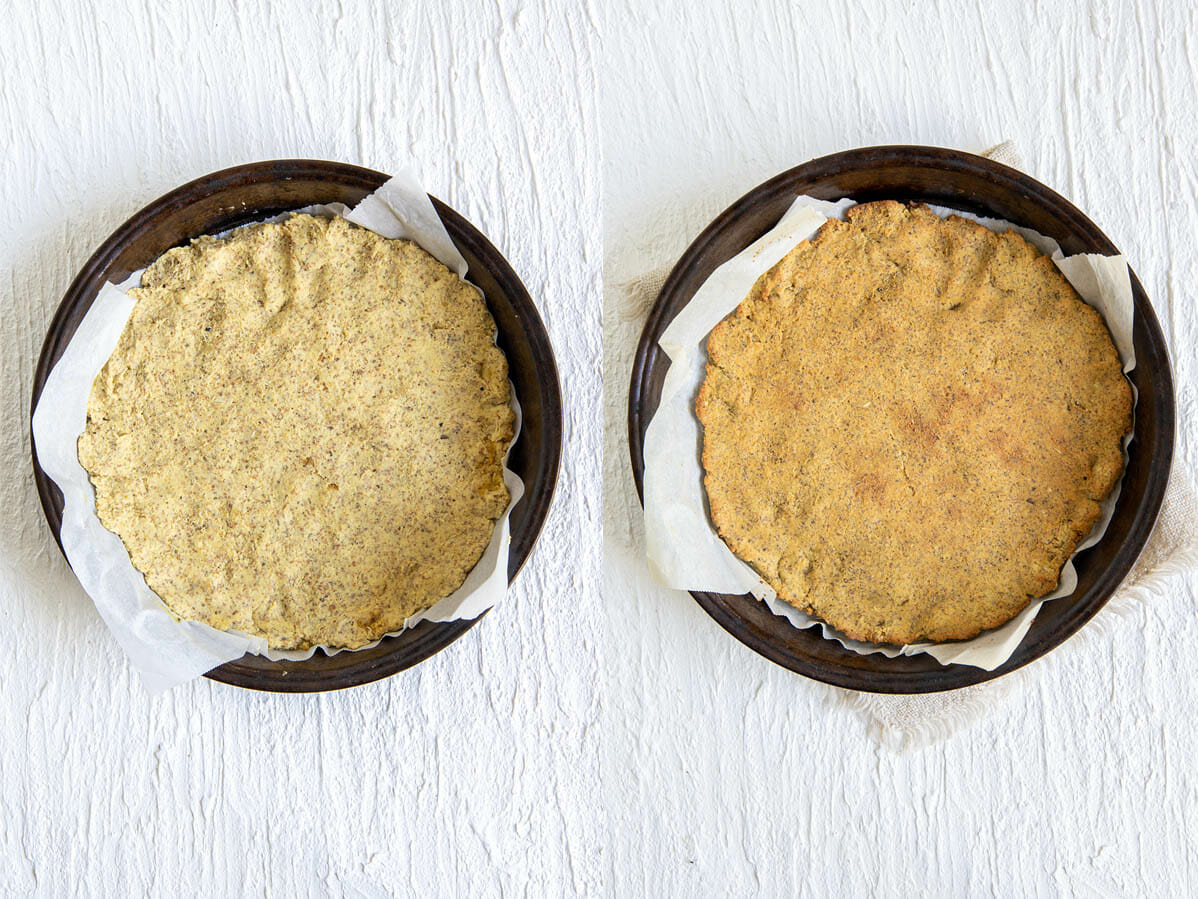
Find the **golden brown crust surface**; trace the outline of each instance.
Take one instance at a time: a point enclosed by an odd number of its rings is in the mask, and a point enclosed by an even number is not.
[[[93,384],[79,457],[95,485],[99,517],[124,543],[147,582],[177,616],[261,636],[274,648],[359,647],[402,627],[405,620],[456,590],[481,556],[508,501],[501,463],[514,428],[506,361],[493,339],[495,325],[480,295],[415,243],[387,239],[340,219],[295,215],[283,223],[249,226],[224,239],[205,237],[164,254],[144,273],[134,308],[116,349]]]
[[[1057,586],[1060,568],[1099,517],[1099,506],[1122,474],[1121,439],[1131,426],[1131,393],[1112,340],[1098,312],[1083,302],[1050,260],[1015,233],[998,234],[958,216],[942,220],[926,207],[885,201],[853,206],[843,221],[831,220],[760,278],[744,302],[708,336],[709,364],[696,406],[702,424],[705,485],[714,525],[731,550],[755,568],[782,598],[857,640],[892,644],[963,639],[1003,623]]]

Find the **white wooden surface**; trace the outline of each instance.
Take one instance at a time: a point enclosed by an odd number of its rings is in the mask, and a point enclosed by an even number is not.
[[[158,3],[6,3],[0,17],[0,193],[10,210],[0,224],[0,307],[2,311],[0,598],[0,774],[0,894],[18,896],[596,895],[602,886],[602,821],[591,804],[599,783],[599,673],[602,620],[597,590],[599,563],[599,337],[601,248],[595,28],[588,9],[564,5],[548,10],[513,3]],[[288,156],[326,157],[392,171],[411,163],[431,190],[480,226],[520,272],[553,334],[568,409],[567,450],[555,506],[534,555],[505,604],[451,648],[410,672],[349,692],[315,696],[263,696],[201,680],[154,700],[146,696],[55,548],[42,519],[29,473],[27,426],[31,371],[46,325],[74,272],[104,237],[142,205],[186,180],[227,165]]]
[[[1198,322],[1193,285],[1198,281],[1198,103],[1198,13],[1193,2],[994,3],[780,2],[619,2],[606,5],[601,99],[605,200],[606,614],[603,746],[609,807],[623,810],[609,840],[610,889],[617,895],[933,895],[1194,895],[1198,890],[1198,833],[1189,827],[1198,798],[1198,733],[1191,710],[1198,699],[1194,579],[1149,607],[1109,608],[1080,635],[994,692],[992,713],[945,742],[900,752],[879,741],[842,693],[784,672],[732,640],[687,596],[654,587],[641,561],[639,520],[623,436],[627,379],[641,319],[616,286],[675,259],[711,218],[758,182],[810,158],[850,147],[884,143],[926,143],[980,150],[1009,137],[1021,147],[1029,172],[1076,201],[1127,254],[1153,300],[1173,349],[1183,424],[1176,467],[1198,472]]]
[[[1177,467],[1198,470],[1197,390],[1198,170],[1198,16],[1193,3],[1019,4],[826,2],[741,4],[734,0],[682,3],[238,3],[102,4],[52,0],[8,7],[0,18],[0,186],[12,212],[0,224],[0,413],[0,633],[12,648],[0,660],[0,892],[13,895],[888,895],[1188,895],[1198,890],[1198,836],[1186,829],[1198,792],[1192,762],[1198,753],[1195,583],[1178,584],[1156,604],[1111,611],[999,692],[991,715],[945,742],[901,752],[888,748],[840,693],[781,671],[725,636],[688,597],[652,587],[642,566],[622,428],[628,369],[639,321],[612,287],[673,259],[714,214],[763,178],[813,156],[860,144],[912,141],[979,149],[1008,136],[1019,143],[1031,173],[1077,201],[1129,256],[1153,299],[1173,347],[1183,420]],[[539,304],[556,344],[569,418],[566,462],[551,520],[508,602],[453,647],[409,673],[343,694],[267,697],[200,681],[152,701],[143,693],[48,537],[27,470],[30,373],[47,321],[73,273],[114,226],[150,199],[194,176],[230,164],[291,154],[339,159],[387,170],[412,162],[435,192],[475,221],[509,257]],[[607,280],[604,412],[600,416],[599,266]],[[602,601],[597,535],[602,501],[606,532]],[[599,420],[607,423],[601,493]]]

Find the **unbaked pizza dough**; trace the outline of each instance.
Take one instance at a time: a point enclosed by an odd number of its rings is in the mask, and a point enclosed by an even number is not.
[[[93,384],[79,457],[94,483],[99,520],[120,537],[148,584],[177,616],[264,637],[272,648],[360,647],[404,626],[404,621],[456,590],[479,559],[509,501],[502,465],[514,428],[506,360],[494,342],[495,324],[479,292],[411,241],[387,239],[341,219],[298,214],[281,223],[248,226],[223,239],[205,237],[165,253],[146,270],[119,345]]]

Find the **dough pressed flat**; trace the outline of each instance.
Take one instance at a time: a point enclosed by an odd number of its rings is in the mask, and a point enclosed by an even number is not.
[[[78,457],[94,482],[99,520],[121,538],[147,583],[178,617],[264,637],[273,649],[358,648],[402,627],[406,620],[456,590],[479,559],[509,501],[501,470],[514,425],[506,360],[494,343],[495,324],[478,292],[413,242],[387,239],[341,219],[297,214],[280,223],[248,226],[222,239],[205,237],[165,253],[146,270],[118,346],[93,384]]]
[[[1100,516],[1100,505],[1123,473],[1122,438],[1130,430],[1132,398],[1116,349],[1098,312],[1083,302],[1050,260],[1014,232],[999,234],[958,216],[942,219],[926,207],[884,201],[852,206],[843,221],[831,220],[760,278],[744,302],[708,336],[708,367],[695,407],[703,428],[704,483],[714,525],[731,550],[755,569],[781,598],[857,640],[894,644],[965,639],[1008,621],[1031,601],[1056,589],[1061,567]]]

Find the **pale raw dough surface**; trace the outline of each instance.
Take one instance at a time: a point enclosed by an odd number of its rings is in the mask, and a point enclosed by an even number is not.
[[[0,896],[171,895],[186,887],[212,896],[601,895],[606,867],[601,815],[596,813],[602,610],[599,594],[599,429],[599,281],[602,256],[594,18],[576,5],[482,5],[467,0],[255,2],[226,6],[116,2],[97,15],[95,4],[52,0],[12,6],[0,20],[0,129],[11,141],[0,176],[4,197],[27,214],[0,219],[0,324],[3,420],[0,538],[0,634],[27,649],[0,655],[0,721],[10,738],[0,743]],[[539,309],[553,343],[567,413],[560,479],[540,538],[503,602],[454,644],[414,668],[365,687],[316,695],[272,695],[240,690],[202,678],[151,698],[67,565],[44,522],[30,472],[29,405],[33,366],[50,318],[73,277],[108,234],[153,198],[203,173],[255,160],[295,157],[338,160],[394,174],[411,165],[429,191],[474,223],[513,266]],[[562,746],[574,747],[569,765],[559,761]]]
[[[101,521],[121,538],[150,586],[179,617],[264,637],[272,648],[357,647],[374,641],[456,589],[479,558],[508,502],[501,464],[514,428],[506,361],[494,342],[495,325],[480,293],[421,248],[407,240],[389,240],[344,220],[300,214],[279,223],[248,226],[223,239],[204,237],[168,252],[146,270],[119,345],[93,384],[79,457],[93,479]]]
[[[1117,351],[1099,313],[1081,300],[1052,261],[1012,230],[999,234],[958,216],[942,219],[926,207],[883,201],[854,206],[791,251],[759,279],[743,303],[709,334],[707,371],[696,405],[703,428],[705,487],[714,524],[729,547],[759,572],[781,598],[859,641],[894,644],[965,639],[1010,620],[1032,600],[1056,590],[1061,567],[1100,516],[1100,505],[1122,473],[1121,439],[1131,425],[1131,393]]]

